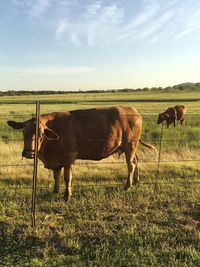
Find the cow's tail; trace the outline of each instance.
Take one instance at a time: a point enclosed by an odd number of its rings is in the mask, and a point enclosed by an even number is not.
[[[140,139],[139,138],[139,142],[144,146],[151,150],[158,156],[158,152],[156,148],[155,147],[151,145],[146,143]]]

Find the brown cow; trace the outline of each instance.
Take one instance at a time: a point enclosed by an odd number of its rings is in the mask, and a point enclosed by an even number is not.
[[[164,112],[158,115],[158,118],[157,123],[159,124],[163,122],[164,121],[166,121],[167,125],[168,128],[171,123],[173,123],[175,128],[177,121],[180,121],[182,126],[183,125],[185,124],[185,117],[187,110],[187,108],[185,106],[181,105],[176,105],[175,107],[169,108]]]
[[[138,173],[138,158],[136,154],[137,147],[139,142],[150,149],[157,151],[154,147],[143,142],[140,138],[142,127],[142,119],[140,115],[134,108],[126,107],[111,107],[111,108],[76,110],[68,112],[57,112],[40,115],[38,151],[38,157],[43,163],[45,168],[53,170],[55,182],[54,188],[54,192],[59,192],[59,184],[61,169],[64,168],[64,177],[66,184],[66,188],[64,197],[67,201],[72,195],[71,189],[72,185],[72,167],[76,159],[91,160],[100,160],[109,156],[119,151],[124,151],[128,168],[128,175],[125,187],[125,191],[131,189],[133,177],[136,184],[139,180]],[[24,148],[21,156],[32,159],[34,156],[34,144],[36,123],[36,119],[33,118],[24,122],[7,121],[8,125],[15,129],[23,129],[24,141]]]

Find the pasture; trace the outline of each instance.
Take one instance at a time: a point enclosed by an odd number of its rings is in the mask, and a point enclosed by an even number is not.
[[[61,95],[6,97],[0,97],[0,190],[0,266],[115,266],[199,266],[200,260],[200,149],[200,92],[183,91],[171,92],[151,92],[119,93],[81,93]],[[62,181],[61,193],[57,195],[53,194],[53,174],[39,165],[36,206],[36,227],[32,230],[31,223],[31,196],[33,161],[26,159],[21,160],[21,152],[23,147],[22,133],[9,128],[6,123],[9,118],[21,121],[30,118],[35,112],[35,100],[41,100],[41,113],[95,107],[123,105],[135,107],[141,114],[143,118],[142,140],[152,144],[161,150],[159,172],[155,154],[140,145],[138,153],[140,160],[140,184],[128,192],[123,191],[127,170],[124,158],[114,156],[99,162],[85,161],[76,161],[73,172],[73,199],[66,204],[63,200],[64,182]],[[167,107],[182,104],[188,107],[185,127],[181,127],[179,123],[175,129],[172,125],[168,128],[157,125],[157,114],[164,111]]]

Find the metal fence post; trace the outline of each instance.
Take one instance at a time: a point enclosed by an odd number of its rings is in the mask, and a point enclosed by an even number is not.
[[[39,125],[40,107],[40,102],[36,102],[36,124],[35,141],[35,145],[34,162],[33,175],[32,192],[32,202],[31,213],[32,227],[35,227],[36,223],[36,219],[35,217],[36,211],[35,213],[36,203],[36,194],[37,182],[37,178],[38,160],[38,135]]]
[[[158,178],[160,170],[161,154],[162,145],[163,133],[163,123],[162,123],[160,135],[159,148],[158,159],[157,166],[156,181],[154,189],[154,191],[155,193],[158,189]]]

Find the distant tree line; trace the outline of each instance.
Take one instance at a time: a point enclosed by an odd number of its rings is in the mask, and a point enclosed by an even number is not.
[[[15,91],[17,90],[0,91],[0,96],[15,96],[34,95],[48,95],[57,94],[84,93],[106,93],[112,92],[110,93],[125,92],[132,92],[132,93],[140,91],[142,92],[157,91],[196,91],[200,90],[200,83],[183,83],[178,85],[163,87],[150,87],[152,88],[147,87],[134,89],[130,88],[118,89],[96,90],[86,90],[70,91],[58,90],[60,91],[52,90],[21,90]]]

